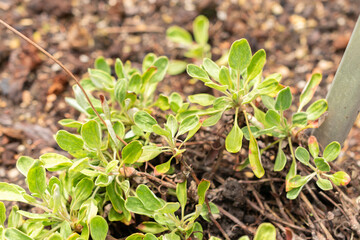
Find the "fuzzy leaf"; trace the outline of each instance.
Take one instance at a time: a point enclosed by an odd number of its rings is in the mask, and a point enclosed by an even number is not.
[[[254,240],[276,240],[276,228],[270,223],[261,223],[258,228],[254,237]]]
[[[122,151],[122,157],[125,164],[132,164],[136,162],[141,156],[143,151],[142,147],[143,147],[141,143],[138,141],[132,141],[132,142],[125,146]]]
[[[319,146],[317,140],[315,136],[310,136],[308,140],[308,147],[310,152],[313,157],[314,158],[318,157],[319,153]]]
[[[225,142],[225,146],[227,151],[231,153],[235,153],[239,152],[242,146],[243,133],[241,129],[239,127],[237,123],[238,122],[235,122],[232,129],[231,130],[227,136]]]
[[[94,120],[89,120],[89,121],[85,123],[81,129],[81,135],[84,141],[89,148],[99,150],[101,146],[102,133],[99,124]]]
[[[332,175],[327,175],[332,182],[336,185],[339,186],[343,186],[347,185],[350,181],[351,180],[350,176],[346,173],[342,171],[338,171]]]
[[[324,113],[325,113],[328,107],[327,101],[325,99],[321,99],[317,101],[313,103],[312,103],[306,111],[307,115],[309,120],[313,120],[312,121],[317,119]]]
[[[253,171],[256,177],[261,178],[265,173],[264,169],[261,162],[261,157],[258,145],[256,140],[254,136],[251,133],[250,137],[249,150],[249,159],[252,171]]]
[[[207,43],[208,39],[209,20],[205,17],[205,16],[201,15],[194,20],[193,25],[193,29],[194,37],[196,42],[202,45],[204,45]]]
[[[308,103],[309,103],[313,96],[316,90],[316,89],[320,83],[322,78],[322,75],[319,73],[314,73],[311,78],[307,83],[300,96],[300,100],[299,111]]]
[[[247,81],[251,81],[253,79],[261,73],[263,68],[266,61],[266,54],[264,50],[262,49],[258,51],[252,56],[249,66],[247,68]]]
[[[186,30],[178,26],[171,26],[171,27],[167,29],[166,34],[167,38],[176,43],[187,45],[191,45],[192,43],[192,37],[190,33]]]
[[[252,56],[251,49],[247,40],[245,39],[241,39],[236,41],[232,44],[232,45],[230,49],[228,61],[231,68],[241,73],[247,68],[251,61]]]
[[[323,156],[327,162],[330,162],[336,159],[337,158],[341,151],[341,146],[338,142],[334,141],[327,145],[323,153]]]
[[[277,98],[276,97],[275,108],[277,110],[279,110],[283,111],[288,109],[289,108],[290,108],[292,101],[292,95],[289,87],[287,87],[285,88],[279,92]]]
[[[89,224],[90,226],[90,230],[92,239],[95,240],[105,240],[107,235],[108,229],[108,224],[104,218],[100,216],[96,216],[91,219]]]
[[[152,126],[158,123],[157,122],[149,113],[148,113],[144,111],[137,111],[134,116],[134,120],[135,124],[143,130],[143,131],[148,132],[152,132]]]
[[[330,167],[328,163],[326,162],[324,158],[318,158],[320,157],[316,158],[315,157],[314,161],[317,168],[321,171],[326,172],[330,171]]]
[[[309,165],[310,155],[308,151],[304,148],[302,147],[298,147],[295,152],[295,155],[296,159],[297,159],[303,164],[308,166]]]

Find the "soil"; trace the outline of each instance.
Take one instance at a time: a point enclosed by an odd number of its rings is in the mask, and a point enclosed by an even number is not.
[[[183,52],[165,39],[165,32],[168,27],[175,24],[191,30],[193,19],[201,13],[210,19],[210,41],[213,59],[217,59],[236,39],[247,38],[253,50],[264,48],[268,55],[264,75],[279,71],[283,76],[283,83],[291,86],[292,93],[298,96],[312,72],[322,72],[323,80],[315,98],[325,97],[350,37],[353,28],[360,13],[359,0],[237,0],[192,0],[153,0],[149,1],[131,0],[90,1],[86,0],[44,1],[0,0],[0,14],[1,18],[32,39],[56,57],[77,76],[81,77],[93,63],[94,59],[99,56],[113,59],[117,57],[139,64],[147,53],[152,52],[174,59],[183,59]],[[347,171],[353,181],[346,187],[336,188],[332,191],[322,192],[313,182],[304,188],[302,197],[294,201],[286,200],[284,186],[284,174],[271,172],[276,149],[272,149],[262,158],[267,174],[257,182],[250,169],[236,172],[236,167],[243,161],[246,151],[234,156],[223,151],[224,138],[221,132],[229,131],[228,116],[217,127],[203,130],[193,141],[201,143],[189,147],[186,157],[199,178],[205,177],[212,180],[212,187],[207,197],[222,208],[217,220],[231,239],[236,239],[245,234],[251,234],[261,222],[272,222],[278,229],[278,239],[360,239],[359,199],[360,193],[360,120],[356,122],[345,144],[341,157],[332,165],[333,169]],[[83,117],[65,103],[64,98],[72,95],[71,87],[74,83],[56,64],[4,28],[0,26],[0,180],[24,185],[24,181],[15,167],[16,159],[24,154],[35,158],[46,152],[62,152],[53,139],[53,135],[62,127],[57,122],[62,119]],[[189,84],[187,75],[167,76],[158,90],[165,93],[176,91],[186,96],[190,94],[209,91],[199,83]],[[205,235],[223,236],[214,224],[203,221]],[[119,226],[110,226],[115,237],[124,237],[125,232],[119,233]],[[135,225],[125,231],[135,231]],[[267,143],[263,138],[262,147]]]

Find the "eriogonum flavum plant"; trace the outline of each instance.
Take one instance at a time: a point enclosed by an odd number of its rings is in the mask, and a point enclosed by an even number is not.
[[[297,111],[291,114],[290,108],[293,99],[290,88],[280,84],[281,75],[275,73],[266,77],[262,74],[266,59],[266,52],[262,49],[253,54],[247,40],[241,39],[231,45],[228,60],[229,66],[219,66],[209,58],[204,58],[201,67],[190,63],[186,69],[190,76],[203,82],[208,87],[220,92],[220,97],[202,93],[189,96],[189,102],[185,101],[181,95],[175,92],[167,96],[157,92],[157,86],[164,78],[169,65],[167,58],[150,53],[145,56],[140,70],[132,67],[130,61],[123,64],[120,59],[116,59],[114,69],[101,57],[95,61],[95,68],[88,71],[88,78],[84,78],[80,83],[85,92],[78,86],[73,86],[75,98],[66,98],[67,102],[85,115],[86,121],[63,119],[59,123],[73,131],[61,130],[56,133],[55,139],[61,149],[67,152],[67,156],[56,153],[45,153],[37,159],[23,156],[18,159],[17,168],[26,178],[29,193],[19,186],[8,183],[0,183],[0,200],[23,202],[42,209],[44,213],[33,213],[13,208],[8,218],[6,229],[4,223],[6,218],[4,204],[0,203],[0,239],[35,240],[39,239],[58,240],[86,239],[104,240],[108,234],[108,221],[119,221],[127,225],[135,223],[135,214],[145,216],[149,219],[136,227],[143,233],[133,233],[126,240],[142,239],[146,240],[159,239],[166,240],[203,239],[202,225],[196,220],[200,216],[209,221],[210,215],[219,213],[217,207],[205,198],[211,183],[204,179],[198,182],[196,199],[188,199],[187,180],[180,183],[168,183],[168,192],[176,195],[178,201],[168,202],[158,197],[150,186],[132,181],[135,176],[147,176],[141,167],[161,154],[166,153],[166,161],[154,167],[154,171],[164,176],[175,171],[173,165],[180,162],[186,170],[192,171],[184,156],[186,142],[204,127],[210,127],[220,121],[225,112],[235,114],[225,141],[225,147],[228,152],[236,154],[244,147],[242,143],[249,140],[248,156],[243,166],[249,165],[257,178],[261,178],[265,171],[262,164],[262,153],[278,143],[278,151],[274,165],[274,171],[283,171],[288,162],[283,148],[287,141],[292,158],[285,181],[288,199],[295,199],[305,184],[313,178],[317,178],[316,184],[323,190],[332,190],[332,184],[345,185],[351,180],[345,172],[331,172],[329,162],[334,161],[340,153],[340,143],[333,142],[326,146],[322,154],[315,138],[310,136],[307,148],[300,146],[294,152],[292,140],[301,130],[317,127],[319,118],[327,109],[327,102],[323,99],[316,101],[303,110],[311,100],[321,80],[321,74],[313,75],[302,92]],[[272,224],[264,224],[258,229],[255,239],[262,239],[264,235],[276,240],[276,232]],[[207,45],[207,35],[206,21],[202,19],[203,31],[194,29],[195,39],[204,49]],[[275,140],[263,149],[259,148],[258,139],[266,135]],[[303,177],[296,171],[298,162],[313,172]],[[189,201],[196,203],[194,212],[184,211]],[[46,171],[60,173],[47,179]],[[100,101],[92,95],[101,92]],[[167,32],[175,40],[173,29]]]

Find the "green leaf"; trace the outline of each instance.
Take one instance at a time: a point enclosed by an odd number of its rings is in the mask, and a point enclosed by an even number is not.
[[[296,159],[297,159],[303,164],[307,166],[309,165],[310,158],[310,154],[309,153],[306,149],[302,147],[298,147],[295,152],[295,155]]]
[[[118,80],[115,84],[114,93],[115,99],[121,104],[122,104],[126,97],[128,84],[126,79],[124,78],[120,78],[122,79],[118,79]]]
[[[274,111],[275,107],[275,99],[272,97],[265,95],[261,95],[261,100],[263,104],[264,104],[267,109],[273,109]]]
[[[46,174],[45,169],[40,161],[36,160],[30,169],[29,169],[26,180],[30,191],[33,193],[37,193],[42,197],[45,192],[47,187],[46,180]]]
[[[316,89],[320,83],[322,78],[322,75],[319,73],[314,73],[311,78],[307,83],[300,96],[300,100],[299,111],[308,103],[309,103],[313,96],[316,90]]]
[[[254,136],[251,133],[250,137],[249,150],[249,159],[252,171],[253,171],[256,177],[261,178],[265,173],[264,169],[261,162],[261,157],[258,145],[256,140]]]
[[[138,73],[134,73],[131,77],[128,84],[127,88],[129,88],[126,90],[131,91],[137,93],[139,93],[142,86],[142,82],[141,75]]]
[[[125,239],[127,240],[143,240],[144,238],[144,234],[139,233],[136,233],[132,234]]]
[[[162,128],[157,124],[155,126],[154,124],[152,128],[153,130],[153,131],[155,134],[164,136],[169,138],[170,139],[172,138],[171,133],[169,130],[166,130]]]
[[[229,54],[229,59],[228,57],[229,66],[233,69],[241,73],[247,68],[251,61],[252,56],[251,49],[247,40],[245,39],[241,39],[236,41],[232,44]]]
[[[306,176],[296,175],[290,179],[289,180],[289,188],[292,189],[300,187],[306,184],[314,175],[315,174],[311,174]]]
[[[187,67],[187,71],[188,75],[192,77],[193,78],[200,80],[206,83],[211,81],[207,73],[201,68],[193,64],[188,64]]]
[[[83,148],[84,144],[84,141],[78,136],[70,133],[64,130],[59,130],[55,136],[55,139],[60,148],[66,151],[70,154],[75,157],[84,157],[86,154]]]
[[[171,133],[171,135],[173,138],[178,130],[178,123],[175,117],[171,114],[170,114],[167,119],[166,125],[170,131]]]
[[[204,45],[207,43],[208,39],[209,20],[205,17],[205,16],[201,15],[194,20],[193,25],[193,29],[194,37],[196,42],[202,45]]]
[[[176,195],[179,202],[181,206],[182,210],[183,211],[184,211],[186,203],[187,203],[187,181],[185,180],[184,182],[180,183],[177,184],[176,189]]]
[[[316,181],[317,186],[323,190],[325,191],[333,189],[333,187],[330,181],[326,179],[320,178]]]
[[[266,54],[264,50],[262,49],[258,51],[252,56],[249,66],[247,68],[247,81],[249,81],[253,79],[261,73],[266,61]]]
[[[200,94],[190,95],[189,97],[189,101],[192,103],[196,103],[202,106],[207,106],[212,105],[215,99],[216,99],[213,95],[202,93]]]
[[[227,136],[225,142],[225,146],[227,151],[231,153],[235,153],[239,152],[242,146],[243,133],[239,127],[237,122],[234,122],[234,124],[231,130]]]
[[[4,226],[4,223],[6,219],[6,208],[3,202],[0,202],[0,226]]]
[[[260,95],[266,95],[270,94],[274,92],[278,89],[278,86],[279,84],[277,80],[273,78],[270,78],[265,80],[258,85],[256,89],[257,89],[257,93]]]
[[[156,157],[162,152],[162,148],[155,145],[147,145],[142,147],[143,151],[141,156],[140,157],[137,161],[138,162],[145,162],[154,159]]]
[[[180,124],[179,129],[177,133],[177,136],[179,136],[186,133],[191,130],[195,128],[199,122],[199,118],[196,114],[195,116],[190,116],[184,119]]]
[[[221,118],[223,114],[223,111],[219,111],[217,112],[206,119],[204,120],[202,126],[206,127],[215,125]]]
[[[332,182],[336,185],[339,186],[343,186],[347,185],[350,181],[351,180],[350,176],[346,173],[342,171],[338,171],[332,175],[327,175]]]
[[[138,141],[133,141],[127,145],[123,148],[122,153],[123,162],[126,164],[132,164],[136,162],[141,156],[143,151],[142,147],[143,147],[141,143]]]
[[[254,237],[254,240],[276,240],[276,228],[270,223],[261,223],[258,228]]]
[[[337,158],[341,151],[341,146],[338,142],[334,141],[327,145],[323,153],[323,156],[327,162],[330,162],[336,159]]]
[[[104,58],[105,57],[98,57],[95,61],[94,67],[97,69],[101,70],[109,74],[111,74],[111,70],[110,66],[109,66]]]
[[[230,89],[233,89],[234,85],[232,82],[229,70],[227,67],[223,66],[222,66],[219,72],[219,81],[222,85],[226,85],[229,86]]]
[[[203,204],[204,204],[206,196],[206,193],[210,186],[210,181],[203,179],[202,179],[198,186],[197,192],[199,199],[198,204],[202,205]]]
[[[164,95],[160,94],[155,104],[155,106],[159,107],[162,111],[165,111],[169,109],[170,107],[170,105],[168,97]]]
[[[147,71],[153,64],[157,58],[157,56],[153,53],[150,53],[146,54],[146,55],[143,60],[142,67],[142,71],[143,73]]]
[[[82,123],[78,121],[71,119],[63,119],[57,122],[59,123],[59,124],[66,127],[73,128],[77,128],[77,129],[81,127],[82,125]]]
[[[99,216],[94,216],[90,221],[90,228],[91,236],[93,240],[105,240],[107,235],[108,229],[108,225],[106,221],[103,217]]]
[[[53,233],[53,234],[49,236],[48,240],[63,240],[62,236],[57,232]]]
[[[89,120],[89,121],[85,123],[81,129],[81,135],[84,141],[89,148],[98,150],[101,148],[101,144],[102,134],[99,124],[94,120]]]
[[[104,89],[110,89],[114,87],[114,83],[112,78],[110,74],[104,71],[97,69],[89,69],[88,72],[89,72],[89,76],[92,82],[97,88]]]
[[[7,228],[5,231],[5,238],[8,240],[32,240],[34,239],[30,237],[26,235],[26,234],[15,228]]]
[[[296,112],[298,113],[293,114],[292,118],[292,122],[293,126],[306,126],[308,121],[307,114],[303,112]]]
[[[167,29],[166,34],[167,38],[176,43],[187,45],[191,45],[192,43],[192,37],[190,33],[184,29],[178,26],[171,26],[171,27]]]
[[[172,159],[168,160],[167,162],[160,164],[155,167],[157,172],[161,173],[165,173],[169,171],[170,170],[171,162]]]
[[[206,71],[212,78],[218,82],[219,82],[219,77],[220,69],[218,65],[215,62],[208,58],[205,58],[203,61],[203,67]]]
[[[164,56],[157,58],[153,64],[153,65],[157,70],[155,74],[150,77],[149,83],[157,83],[163,80],[168,68],[169,62],[168,58]]]
[[[330,169],[331,169],[329,165],[325,160],[324,158],[318,158],[320,157],[316,158],[315,157],[314,161],[317,168],[321,171],[326,172],[330,171]]]
[[[173,92],[170,96],[169,101],[170,99],[170,107],[173,112],[177,113],[179,111],[183,104],[183,102],[182,98],[180,94],[176,92]]]
[[[126,200],[125,205],[126,209],[127,209],[131,212],[142,215],[145,215],[151,217],[153,216],[153,211],[146,209],[142,201],[137,197],[128,197]]]
[[[157,234],[161,233],[169,229],[155,222],[142,222],[141,224],[137,226],[137,230],[138,229],[141,231],[146,233]],[[156,237],[155,239],[157,239]]]
[[[21,156],[17,161],[16,164],[16,168],[26,177],[29,170],[33,164],[35,160],[33,158],[25,156]]]
[[[289,87],[286,87],[278,93],[278,95],[276,99],[275,105],[275,109],[281,111],[288,110],[286,109],[290,108],[292,101],[292,95]]]
[[[308,140],[308,147],[310,152],[313,157],[314,158],[318,157],[319,153],[319,146],[317,140],[315,136],[310,136]]]
[[[188,64],[186,61],[176,60],[170,60],[167,73],[170,75],[177,75],[184,72],[185,71]]]
[[[91,179],[87,178],[83,178],[81,181],[76,184],[74,193],[73,198],[71,202],[71,209],[76,210],[78,210],[83,202],[85,200],[90,196],[92,192],[94,187],[94,183]]]
[[[271,109],[267,111],[265,115],[265,119],[266,123],[270,125],[270,127],[275,126],[277,127],[280,126],[280,116],[278,112],[274,110]]]
[[[48,153],[41,155],[39,158],[40,160],[43,164],[44,168],[45,168],[49,171],[57,171],[65,169],[67,169],[72,166],[73,162],[71,160],[64,156],[59,154],[53,153]]]
[[[225,93],[228,88],[228,86],[227,85],[223,86],[225,85],[221,85],[211,82],[207,82],[206,81],[205,86],[207,86],[211,88],[215,89],[221,92]]]
[[[313,103],[312,103],[306,111],[309,120],[315,120],[319,118],[323,113],[325,113],[328,107],[327,101],[325,99],[321,99],[317,101]]]
[[[278,151],[274,166],[274,171],[282,171],[284,168],[286,164],[287,160],[286,156],[282,149],[281,148],[281,141],[279,144]]]
[[[136,192],[137,196],[144,205],[147,210],[152,211],[158,210],[164,206],[164,203],[157,197],[155,195],[146,185],[142,184],[137,187]]]
[[[143,130],[143,131],[148,132],[152,132],[152,126],[158,123],[157,122],[149,113],[148,113],[144,111],[137,111],[134,116],[134,120],[135,124]]]

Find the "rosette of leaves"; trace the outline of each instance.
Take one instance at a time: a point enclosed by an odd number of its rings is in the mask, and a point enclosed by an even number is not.
[[[197,115],[190,115],[180,120],[172,114],[169,114],[163,127],[161,127],[155,118],[154,118],[148,113],[144,111],[138,111],[134,116],[134,121],[137,127],[141,132],[143,131],[147,136],[152,133],[160,136],[164,139],[167,144],[167,146],[160,147],[155,145],[148,145],[143,147],[144,152],[143,157],[139,161],[147,161],[152,159],[162,152],[170,152],[172,155],[170,159],[164,163],[156,166],[156,170],[161,173],[165,173],[168,172],[171,166],[171,163],[174,158],[181,157],[181,154],[186,150],[182,148],[184,143],[188,141],[201,127],[201,123]],[[183,105],[180,95],[176,94],[179,98],[176,106],[176,111],[179,113]],[[173,100],[174,93],[170,98],[170,102],[173,109],[175,108]],[[180,141],[180,137],[186,134],[186,138]],[[177,145],[178,142],[181,145]],[[190,104],[186,104],[187,106]],[[179,116],[178,114],[175,116]]]
[[[204,16],[200,14],[193,22],[193,27],[194,41],[190,32],[179,26],[172,26],[166,30],[166,34],[167,38],[171,41],[177,44],[182,48],[186,49],[184,56],[187,58],[194,59],[200,61],[205,57],[211,58],[211,47],[208,43],[209,36],[208,32],[209,26],[209,20]],[[177,60],[171,60],[169,68],[168,73],[172,75],[176,75],[185,71],[187,65],[187,61]]]
[[[274,171],[282,171],[285,166],[287,161],[284,153],[282,149],[283,145],[283,140],[287,138],[290,146],[291,142],[291,136],[295,136],[302,131],[309,128],[315,128],[319,126],[318,122],[320,117],[327,111],[327,101],[324,99],[320,99],[314,102],[304,111],[301,110],[310,102],[315,92],[317,87],[320,84],[322,76],[318,73],[314,73],[303,90],[300,96],[300,103],[296,113],[292,114],[291,118],[287,119],[284,115],[284,111],[288,111],[291,106],[293,97],[289,87],[282,89],[277,95],[276,99],[266,96],[262,96],[262,102],[266,107],[268,111],[264,112],[259,109],[253,104],[255,119],[251,128],[252,134],[256,137],[265,134],[278,138],[278,140],[271,144],[278,144],[278,151],[274,167]],[[249,139],[249,135],[247,132],[247,128],[243,128],[244,133],[246,138]]]
[[[91,92],[100,90],[107,93],[110,96],[109,103],[112,107],[110,110],[111,116],[113,120],[120,120],[126,125],[131,125],[133,121],[132,117],[134,113],[134,109],[145,109],[150,107],[154,101],[154,93],[159,82],[164,79],[168,66],[168,60],[166,56],[157,57],[154,53],[150,53],[145,56],[143,61],[141,70],[132,67],[128,60],[124,65],[119,58],[116,59],[114,68],[115,76],[112,76],[111,68],[102,56],[95,60],[95,69],[88,69],[89,77],[82,79],[80,83],[87,92],[91,101],[95,108],[99,113],[103,113],[103,110],[101,101],[91,96]],[[78,86],[73,87],[75,98],[66,98],[67,103],[88,116],[92,117],[96,116],[85,96]],[[120,105],[120,110],[115,111],[115,105]]]
[[[191,64],[187,65],[187,71],[190,76],[196,79],[203,81],[205,85],[220,92],[225,95],[217,98],[209,94],[197,94],[189,97],[190,102],[198,104],[207,107],[211,106],[208,110],[208,118],[203,121],[203,126],[211,126],[217,123],[225,112],[230,110],[235,111],[235,116],[234,123],[231,130],[227,135],[225,143],[226,150],[232,153],[236,153],[240,151],[244,134],[242,129],[240,129],[238,121],[239,113],[243,113],[247,124],[247,131],[250,142],[249,158],[250,164],[256,176],[260,178],[264,173],[261,162],[256,137],[252,132],[251,127],[248,121],[252,116],[246,112],[246,106],[250,105],[257,97],[264,96],[274,97],[284,87],[279,84],[281,77],[277,74],[270,75],[263,80],[262,71],[266,61],[266,55],[263,49],[259,50],[253,55],[246,39],[240,39],[233,43],[230,50],[228,59],[229,67],[224,66],[220,67],[210,59],[205,58],[201,67]]]
[[[297,175],[296,164],[292,165],[289,172],[286,177],[286,184],[287,198],[294,199],[298,196],[305,184],[309,182],[312,178],[317,177],[316,183],[319,188],[325,191],[333,189],[332,183],[338,186],[343,186],[347,185],[350,181],[349,175],[342,171],[339,171],[334,173],[330,173],[331,169],[329,163],[333,161],[337,158],[341,151],[341,147],[339,143],[334,141],[327,145],[324,150],[322,156],[319,156],[320,152],[318,143],[315,137],[311,136],[308,141],[308,150],[303,147],[298,147],[295,152],[295,156],[298,161],[305,166],[309,168],[314,172],[306,176]]]
[[[193,237],[200,240],[203,239],[202,226],[195,220],[201,215],[205,220],[209,220],[207,207],[205,203],[205,196],[211,182],[203,179],[198,186],[197,193],[199,198],[198,203],[195,207],[195,212],[185,215],[185,209],[187,202],[187,181],[177,184],[176,191],[178,202],[167,202],[162,199],[157,197],[147,186],[142,184],[137,187],[135,196],[131,196],[127,198],[125,205],[128,210],[139,215],[144,215],[154,220],[152,221],[146,221],[141,223],[137,228],[146,234],[137,233],[128,237],[127,240],[140,239],[167,239],[176,240],[189,239]],[[209,203],[213,214],[218,213],[218,210],[214,204]],[[161,237],[157,238],[153,235],[163,233]],[[180,209],[181,214],[177,215],[176,212]]]
[[[103,240],[107,237],[108,225],[104,218],[99,215],[99,209],[102,208],[105,198],[104,194],[98,194],[93,178],[84,175],[78,172],[66,173],[61,174],[59,178],[53,176],[47,182],[46,171],[56,171],[66,169],[73,168],[76,163],[64,156],[53,153],[48,153],[41,156],[38,160],[27,157],[20,157],[17,163],[17,169],[26,177],[26,181],[30,194],[18,185],[0,182],[0,200],[5,201],[15,201],[29,204],[43,210],[43,213],[34,213],[20,210],[15,206],[12,210],[8,218],[8,228],[4,228],[5,215],[2,202],[0,205],[0,214],[1,218],[0,229],[0,238],[10,240],[16,239],[23,240],[34,240],[47,239],[51,240],[60,239],[88,239],[92,236],[92,239]]]

